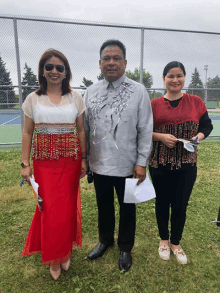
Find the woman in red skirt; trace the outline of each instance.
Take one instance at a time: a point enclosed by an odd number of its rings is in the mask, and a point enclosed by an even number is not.
[[[79,179],[84,177],[86,173],[86,144],[84,124],[84,115],[85,105],[82,97],[72,90],[69,83],[72,76],[68,60],[61,52],[53,49],[48,49],[42,56],[39,63],[38,74],[40,88],[28,95],[22,107],[25,115],[25,120],[22,141],[22,177],[30,183],[29,179],[32,175],[32,170],[30,164],[30,154],[32,148],[33,173],[35,180],[39,185],[39,194],[43,201],[41,205],[37,205],[22,255],[31,255],[35,253],[41,253],[42,263],[46,265],[50,265],[50,272],[52,277],[57,280],[61,273],[61,268],[68,271],[73,245],[80,246],[82,242],[81,219],[81,207],[79,183]]]

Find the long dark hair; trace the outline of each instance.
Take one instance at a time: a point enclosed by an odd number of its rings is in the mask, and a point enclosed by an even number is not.
[[[38,79],[40,87],[36,90],[36,93],[39,95],[45,95],[47,91],[47,82],[44,76],[43,77],[44,67],[46,61],[53,57],[56,57],[60,59],[64,64],[66,72],[66,77],[62,82],[62,95],[64,95],[71,92],[70,81],[72,77],[72,74],[70,68],[69,63],[67,59],[60,51],[53,49],[47,49],[43,54],[40,59],[38,67]]]

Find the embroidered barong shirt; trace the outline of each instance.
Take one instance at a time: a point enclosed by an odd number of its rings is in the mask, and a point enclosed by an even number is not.
[[[101,175],[124,177],[132,175],[134,166],[139,165],[145,167],[147,166],[147,161],[151,151],[151,147],[153,126],[153,120],[149,96],[144,86],[130,79],[124,75],[116,81],[110,83],[106,80],[102,80],[91,86],[87,89],[85,96],[86,111],[85,112],[85,124],[86,128],[89,158],[89,164],[91,171]]]

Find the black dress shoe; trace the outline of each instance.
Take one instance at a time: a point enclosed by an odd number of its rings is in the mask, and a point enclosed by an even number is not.
[[[94,260],[100,257],[105,253],[108,248],[114,246],[112,245],[107,244],[107,245],[100,242],[92,249],[92,250],[88,256],[89,261],[90,260]]]
[[[131,269],[132,264],[132,260],[131,253],[129,252],[120,251],[119,266],[120,271],[124,271],[125,272],[129,271],[130,267]]]

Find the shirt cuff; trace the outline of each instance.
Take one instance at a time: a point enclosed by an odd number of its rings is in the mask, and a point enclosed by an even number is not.
[[[146,159],[141,156],[140,158],[139,156],[136,162],[136,165],[138,165],[143,167],[147,167],[148,163],[147,165],[147,159]]]

